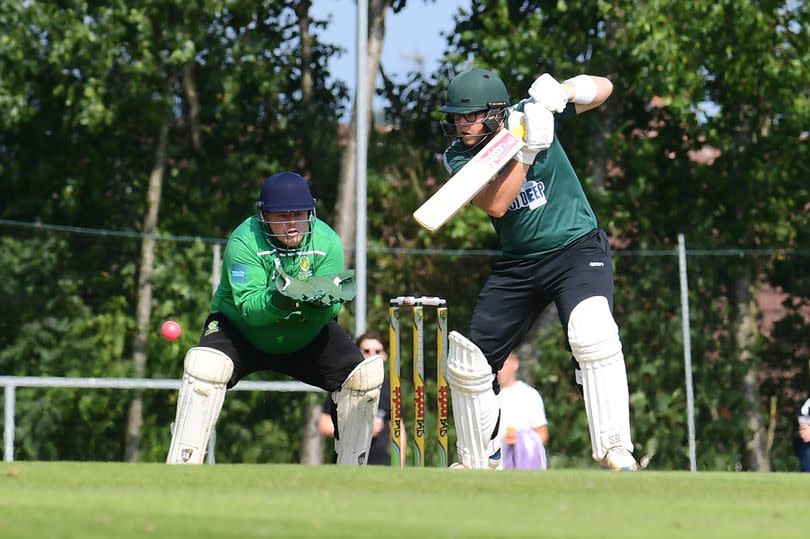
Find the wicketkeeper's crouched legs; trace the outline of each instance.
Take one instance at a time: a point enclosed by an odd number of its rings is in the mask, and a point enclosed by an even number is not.
[[[607,299],[600,296],[594,296],[582,301],[572,310],[568,325],[568,339],[573,354],[581,367],[583,392],[589,424],[593,458],[611,469],[636,470],[637,465],[632,455],[633,445],[631,438],[629,415],[629,397],[626,370],[617,327],[613,319]]]
[[[333,393],[332,398],[337,406],[337,421],[335,431],[335,448],[337,455],[337,464],[362,465],[367,464],[369,450],[373,434],[373,426],[378,407],[380,392],[384,377],[383,357],[376,355],[365,359],[349,375],[339,391]]]
[[[227,384],[231,377],[234,368],[232,360],[221,351],[206,347],[194,347],[187,352],[184,362],[184,373],[179,392],[176,415],[170,448],[166,462],[170,464],[202,464],[207,444],[224,402]]]
[[[503,464],[500,448],[495,438],[500,414],[500,407],[492,386],[494,378],[491,367],[481,350],[473,343],[457,332],[450,332],[449,337],[449,347],[445,365],[445,376],[450,388],[457,439],[457,448],[460,465],[465,468],[488,469],[502,468]]]

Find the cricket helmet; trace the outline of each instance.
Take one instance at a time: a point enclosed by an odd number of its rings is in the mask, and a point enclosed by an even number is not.
[[[461,73],[453,78],[448,87],[445,102],[440,108],[441,112],[452,114],[466,114],[490,109],[495,105],[502,107],[510,106],[510,102],[507,90],[501,79],[494,73],[484,69],[476,68]]]
[[[268,177],[264,182],[256,205],[258,209],[257,216],[265,236],[272,243],[279,248],[286,251],[294,251],[309,240],[316,217],[315,212],[315,200],[312,195],[307,181],[301,176],[293,172],[281,172]],[[303,212],[307,212],[306,229],[302,236],[302,240],[298,246],[292,248],[283,240],[285,235],[273,232],[271,224],[282,224],[285,232],[295,226],[295,222],[288,219],[281,219],[267,215],[273,213]]]
[[[293,172],[280,172],[269,177],[264,181],[257,204],[260,211],[269,212],[313,211],[315,207],[315,201],[312,195],[307,182],[302,176]]]

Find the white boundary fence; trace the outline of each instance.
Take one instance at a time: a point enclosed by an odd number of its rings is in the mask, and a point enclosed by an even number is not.
[[[173,379],[100,378],[35,377],[19,376],[0,376],[0,384],[4,389],[4,462],[14,462],[14,447],[16,392],[16,387],[118,389],[146,389],[179,390],[181,381]],[[269,391],[292,392],[324,392],[320,388],[296,381],[242,381],[228,391]],[[212,435],[209,445],[208,462],[214,463],[214,447],[215,436]]]

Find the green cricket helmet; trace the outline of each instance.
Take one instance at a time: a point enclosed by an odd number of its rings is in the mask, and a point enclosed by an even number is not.
[[[453,78],[448,86],[445,103],[440,108],[441,112],[452,114],[461,114],[477,112],[490,109],[494,106],[503,108],[510,105],[507,89],[501,79],[494,73],[484,69],[476,68],[461,73]]]

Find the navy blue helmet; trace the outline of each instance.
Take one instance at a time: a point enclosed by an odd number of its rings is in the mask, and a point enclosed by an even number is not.
[[[312,195],[307,182],[302,176],[293,172],[281,172],[268,177],[264,182],[257,205],[260,211],[269,212],[312,211],[315,207],[315,200]]]
[[[315,220],[315,200],[312,195],[307,182],[301,175],[293,172],[280,172],[265,179],[256,205],[258,209],[258,219],[262,224],[263,231],[266,237],[278,248],[285,251],[295,251],[308,241],[311,235]],[[289,216],[279,215],[274,216],[269,214],[285,214],[292,212],[308,212],[305,221],[292,220]],[[298,230],[303,226],[305,231]]]

